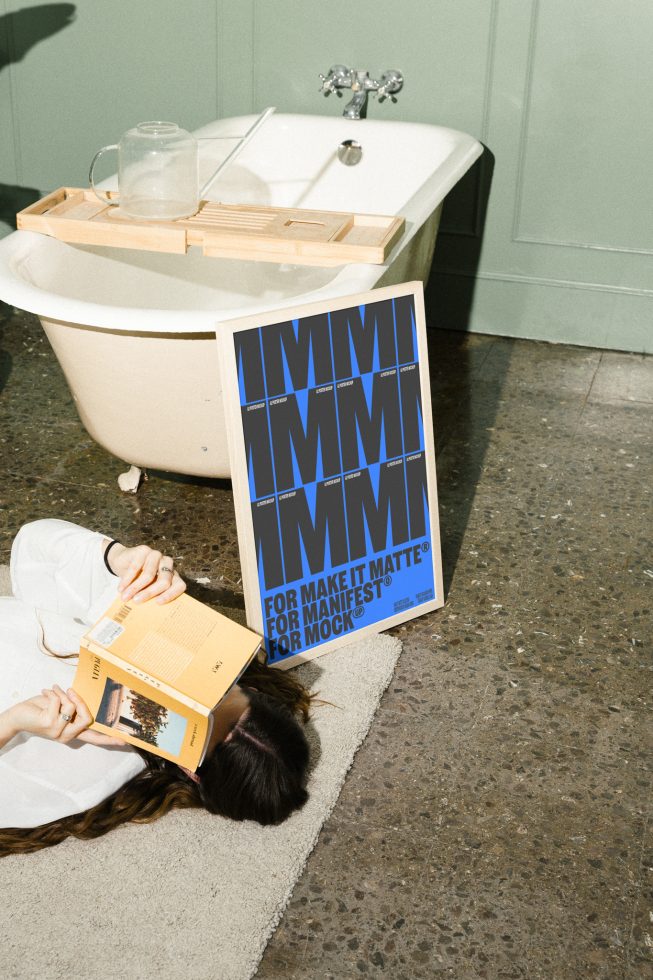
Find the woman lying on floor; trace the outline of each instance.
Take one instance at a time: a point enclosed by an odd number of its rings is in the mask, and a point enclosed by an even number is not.
[[[23,526],[13,544],[11,558],[12,598],[0,597],[0,855],[31,851],[58,843],[68,837],[94,838],[127,821],[149,822],[175,807],[197,807],[238,820],[251,819],[264,824],[279,823],[308,799],[304,784],[308,762],[308,743],[295,715],[307,720],[310,695],[293,677],[255,662],[215,710],[212,744],[196,774],[88,728],[92,720],[87,707],[71,687],[80,638],[119,594],[126,600],[169,602],[185,591],[185,584],[174,569],[172,559],[144,545],[130,548],[62,520],[41,520]]]

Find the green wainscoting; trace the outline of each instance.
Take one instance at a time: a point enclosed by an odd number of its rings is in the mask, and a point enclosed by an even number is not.
[[[0,1],[0,191],[3,215],[32,195],[66,183],[83,183],[93,151],[142,118],[172,118],[189,129],[217,116],[256,111],[272,103],[284,111],[339,115],[346,101],[320,95],[318,74],[338,62],[379,74],[386,68],[402,69],[406,80],[397,104],[370,102],[369,116],[435,123],[470,131],[486,145],[485,156],[447,201],[432,275],[427,290],[430,323],[438,326],[636,351],[653,350],[653,181],[650,176],[653,141],[649,107],[653,78],[653,4],[648,0],[361,0],[192,0],[184,5],[172,0],[78,0],[74,5]]]

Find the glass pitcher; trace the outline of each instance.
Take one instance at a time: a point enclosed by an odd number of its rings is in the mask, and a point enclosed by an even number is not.
[[[89,184],[96,196],[105,203],[118,205],[124,214],[134,218],[152,220],[171,220],[196,214],[199,206],[198,144],[194,137],[175,123],[160,121],[141,122],[122,136],[119,143],[103,147],[95,155],[89,168]],[[118,150],[119,197],[106,198],[96,189],[94,181],[94,168],[101,155],[110,150]]]

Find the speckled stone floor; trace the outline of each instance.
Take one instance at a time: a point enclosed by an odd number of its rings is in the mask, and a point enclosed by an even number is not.
[[[430,340],[446,597],[445,609],[396,630],[405,643],[397,673],[262,963],[258,980],[369,977],[414,978],[639,978],[653,976],[653,846],[650,823],[651,578],[653,358],[434,330]],[[35,318],[5,310],[0,342],[1,561],[7,560],[11,538],[22,522],[42,516],[62,516],[135,541],[165,539],[189,580],[208,579],[205,595],[235,607],[243,605],[230,484],[153,473],[136,497],[119,493],[115,478],[125,467],[93,443],[80,425],[62,375]]]

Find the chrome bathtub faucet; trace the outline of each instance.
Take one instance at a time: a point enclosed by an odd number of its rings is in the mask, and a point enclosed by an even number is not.
[[[403,74],[396,70],[387,70],[378,81],[370,78],[367,70],[350,69],[343,65],[333,65],[327,75],[318,75],[322,81],[321,92],[326,96],[334,92],[338,97],[342,98],[342,89],[351,89],[353,97],[343,110],[343,117],[351,119],[365,119],[367,114],[367,102],[369,93],[375,94],[379,102],[383,102],[387,97],[393,102],[397,101],[395,93],[399,92],[403,85]]]

